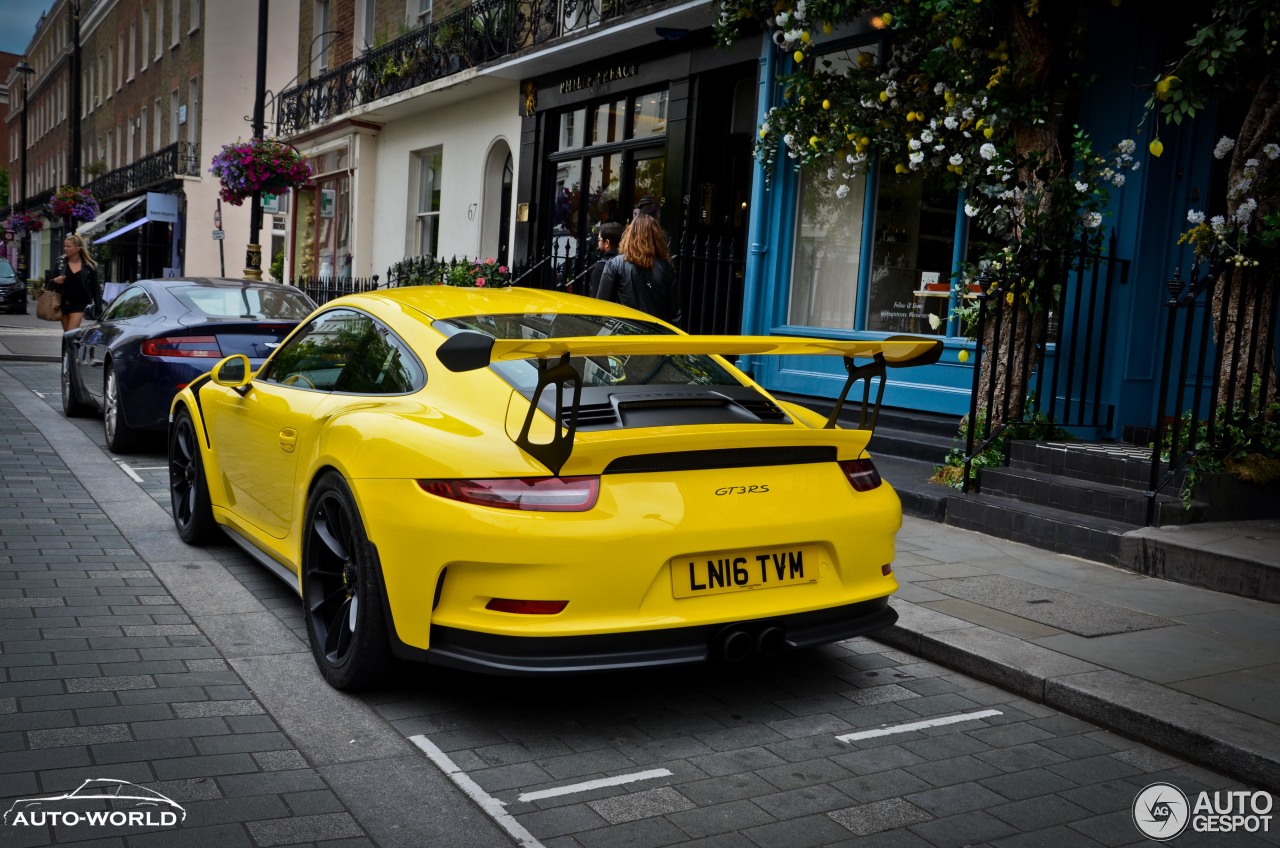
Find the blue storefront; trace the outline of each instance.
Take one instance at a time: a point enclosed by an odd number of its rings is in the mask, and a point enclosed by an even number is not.
[[[973,379],[973,342],[952,312],[965,302],[951,284],[982,253],[981,233],[971,232],[962,195],[943,190],[918,177],[901,177],[890,168],[870,168],[858,189],[834,197],[819,174],[796,171],[783,154],[769,179],[759,164],[752,198],[743,313],[743,333],[815,336],[840,339],[882,338],[901,333],[932,335],[944,340],[945,352],[937,365],[891,373],[884,398],[887,406],[952,415],[968,413]],[[1086,62],[1095,79],[1083,96],[1077,121],[1102,148],[1133,137],[1143,160],[1121,188],[1113,189],[1104,219],[1115,261],[1105,303],[1091,303],[1094,328],[1087,337],[1093,350],[1079,361],[1059,364],[1057,348],[1050,346],[1043,365],[1046,373],[1087,370],[1103,424],[1079,435],[1091,438],[1123,438],[1127,428],[1153,425],[1167,279],[1192,257],[1176,244],[1190,207],[1204,208],[1211,179],[1212,119],[1158,128],[1167,152],[1159,160],[1146,153],[1152,125],[1137,135],[1157,62],[1158,27],[1142,26],[1142,9],[1111,9],[1106,27],[1093,27]],[[746,363],[760,382],[771,390],[820,397],[835,397],[846,379],[840,364],[792,358],[756,358]],[[810,53],[839,62],[884,50],[883,35],[866,24],[817,40]],[[790,69],[791,57],[767,41],[760,60],[759,119],[783,96],[776,78]],[[1060,316],[1065,340],[1079,319],[1069,308]],[[1102,295],[1068,289],[1069,304]],[[1081,357],[1085,333],[1077,326],[1075,355]]]

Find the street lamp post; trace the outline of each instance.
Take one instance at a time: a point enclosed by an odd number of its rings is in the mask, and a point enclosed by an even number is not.
[[[26,213],[28,161],[27,138],[28,118],[27,114],[28,100],[29,78],[36,71],[22,59],[14,67],[14,71],[23,76],[22,113],[19,144],[21,156],[21,166],[18,186],[22,211]],[[28,267],[27,260],[30,242],[30,232],[24,232],[18,258],[17,277],[26,284]]]
[[[257,57],[252,131],[255,140],[261,140],[264,134],[265,124],[265,107],[268,13],[268,0],[258,0],[259,7]],[[261,191],[254,191],[251,199],[250,220],[250,240],[246,247],[246,265],[243,275],[248,279],[262,281],[260,233],[262,224]]]

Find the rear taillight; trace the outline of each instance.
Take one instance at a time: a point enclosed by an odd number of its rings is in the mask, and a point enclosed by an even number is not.
[[[861,492],[873,490],[881,484],[881,478],[871,459],[857,459],[853,460],[840,461],[838,464],[855,490]]]
[[[552,601],[493,598],[486,605],[487,610],[529,615],[552,615],[560,613],[567,605],[568,601]]]
[[[214,336],[177,336],[153,338],[144,341],[141,346],[141,353],[148,356],[165,357],[185,357],[219,359],[223,357],[217,340]]]
[[[595,505],[599,490],[599,477],[551,477],[541,478],[451,479],[418,480],[420,487],[431,495],[476,505],[527,511],[576,512],[587,511]]]

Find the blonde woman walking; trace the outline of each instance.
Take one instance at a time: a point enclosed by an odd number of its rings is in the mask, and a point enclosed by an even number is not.
[[[60,289],[62,301],[61,312],[61,321],[64,332],[78,328],[82,322],[86,308],[91,304],[100,304],[101,296],[96,270],[97,266],[85,246],[83,239],[77,234],[69,234],[63,242],[62,274],[52,280]]]

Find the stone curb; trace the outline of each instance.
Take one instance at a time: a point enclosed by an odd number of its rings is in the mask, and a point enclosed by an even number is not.
[[[1124,734],[1148,745],[1235,778],[1253,788],[1280,791],[1280,738],[1270,722],[1140,678],[1092,664],[981,626],[896,599],[892,603],[901,615],[897,624],[874,635],[874,639],[952,669],[1018,693],[1031,700]]]
[[[52,355],[0,353],[0,361],[39,362],[50,362],[55,363],[60,362],[60,356]]]

